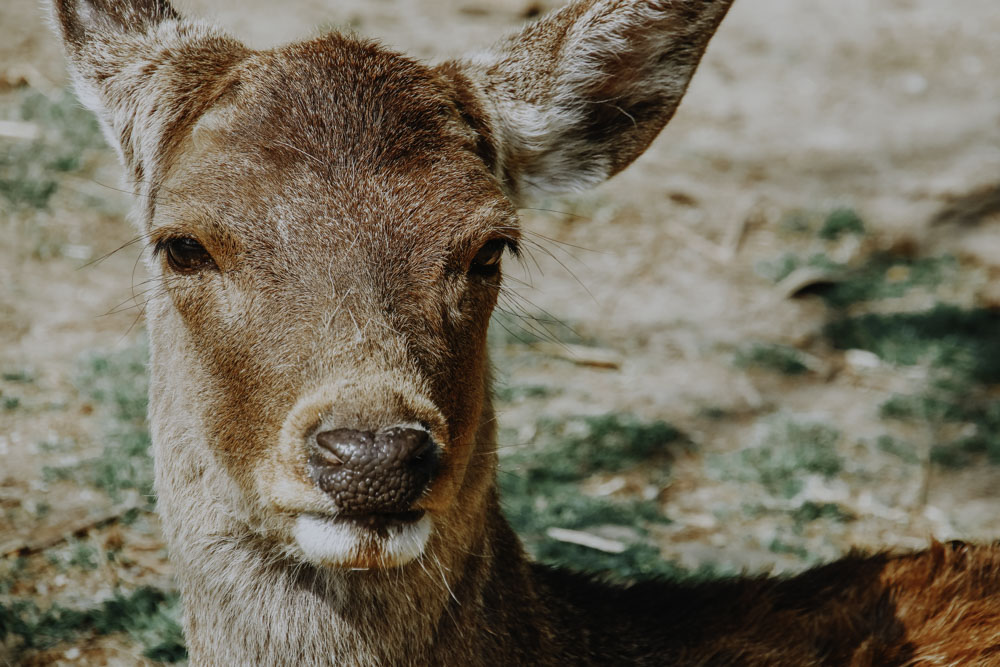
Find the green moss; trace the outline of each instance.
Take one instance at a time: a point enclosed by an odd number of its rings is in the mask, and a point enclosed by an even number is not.
[[[6,595],[10,593],[16,583],[23,575],[27,567],[27,559],[20,556],[12,559],[8,558],[0,559],[0,595]],[[2,632],[0,632],[0,637],[3,637]]]
[[[83,108],[70,91],[65,91],[53,100],[35,91],[29,91],[23,97],[19,114],[21,120],[35,123],[42,131],[42,137],[32,142],[16,144],[0,153],[0,196],[15,207],[45,208],[58,187],[58,182],[61,173],[78,170],[81,165],[81,157],[86,150],[104,146],[100,130],[94,115]]]
[[[869,315],[835,323],[828,328],[828,335],[838,347],[857,347],[871,350],[887,361],[902,365],[923,364],[930,378],[913,394],[893,396],[880,407],[883,418],[929,424],[934,432],[940,432],[939,426],[948,423],[964,424],[969,434],[955,440],[933,443],[931,461],[949,467],[967,466],[984,458],[992,463],[1000,463],[1000,410],[991,388],[1000,381],[1000,313],[986,310],[966,310],[952,306],[941,305],[924,312],[887,315]]]
[[[901,441],[889,435],[882,435],[877,438],[876,445],[879,450],[898,457],[906,463],[915,464],[919,462],[919,457],[914,448],[911,444]]]
[[[495,391],[495,396],[499,401],[508,402],[513,402],[533,398],[544,398],[559,393],[558,388],[541,385],[515,385],[513,386],[504,386],[498,387]]]
[[[801,353],[794,348],[782,345],[766,343],[754,343],[738,350],[734,358],[734,363],[740,368],[760,368],[777,372],[788,375],[799,375],[807,372],[808,368],[802,361]]]
[[[725,407],[714,405],[709,405],[698,408],[697,415],[701,418],[713,421],[718,421],[727,419],[732,416],[732,411]]]
[[[36,376],[33,371],[26,369],[12,369],[0,373],[0,379],[6,382],[18,383],[23,384],[32,383],[36,380]]]
[[[645,462],[655,456],[667,456],[685,442],[680,431],[663,421],[644,422],[631,415],[612,413],[607,415],[580,417],[563,420],[544,419],[538,422],[535,440],[546,444],[530,454],[531,459],[527,469],[539,479],[558,481],[579,480],[599,472],[618,472]]]
[[[580,482],[597,473],[619,472],[641,465],[653,465],[664,472],[668,467],[671,450],[685,443],[680,431],[662,421],[644,422],[630,415],[610,414],[596,417],[580,417],[567,420],[544,420],[538,423],[534,442],[505,453],[499,478],[505,514],[536,558],[548,563],[581,569],[608,571],[624,579],[646,573],[667,574],[671,566],[662,563],[657,552],[641,542],[630,545],[623,554],[607,554],[550,539],[545,533],[551,527],[584,530],[605,525],[636,526],[640,539],[649,523],[669,522],[654,501],[619,501],[582,495],[579,489]]]
[[[809,560],[810,556],[809,552],[805,547],[791,544],[776,536],[770,543],[768,547],[771,552],[781,554],[787,554],[795,556],[803,560]]]
[[[77,386],[94,401],[109,408],[114,419],[120,422],[140,422],[145,419],[148,403],[147,393],[148,387],[146,368],[149,354],[144,340],[134,346],[114,353],[94,353],[84,358],[81,364],[81,370],[76,379]]]
[[[177,594],[149,587],[144,587],[127,594],[118,591],[109,599],[94,607],[82,609],[73,609],[57,605],[42,610],[31,600],[19,600],[0,604],[0,638],[17,646],[18,650],[43,649],[87,635],[104,635],[122,632],[128,633],[143,646],[145,657],[165,662],[175,662],[186,658],[181,629],[179,598]]]
[[[803,257],[791,252],[784,254],[775,260],[760,262],[755,266],[756,272],[763,277],[776,283],[782,280],[799,268],[808,267],[818,268],[833,271],[841,271],[845,266],[836,262],[828,257],[825,253],[819,252]]]
[[[956,397],[953,414],[957,415],[955,419],[947,420],[968,423],[972,428],[970,434],[948,442],[935,443],[931,449],[930,456],[932,461],[945,467],[958,468],[973,465],[984,459],[994,465],[1000,464],[1000,407],[993,401],[984,402],[979,400],[965,401],[960,397]]]
[[[828,502],[820,503],[812,501],[806,501],[792,512],[792,517],[796,524],[803,524],[822,519],[826,519],[841,522],[851,521],[856,518],[851,512],[847,511],[837,504]]]
[[[143,342],[133,347],[112,354],[102,353],[91,354],[83,360],[76,383],[82,393],[95,402],[107,417],[106,445],[99,456],[78,466],[68,467],[48,467],[43,471],[47,479],[79,478],[81,470],[92,484],[106,492],[115,502],[120,501],[125,491],[136,490],[152,503],[153,465],[149,450],[151,442],[145,419],[148,403],[146,365],[148,354],[146,346]]]
[[[779,230],[787,234],[811,234],[817,222],[818,215],[810,211],[797,209],[786,212],[782,217],[778,226]]]
[[[983,309],[965,309],[950,305],[940,304],[929,310],[906,313],[882,314],[873,313],[832,322],[824,328],[825,337],[838,349],[863,349],[871,351],[887,362],[900,365],[926,364],[983,383],[1000,383],[1000,312]]]
[[[98,554],[96,549],[92,546],[84,542],[77,542],[72,545],[67,564],[87,571],[93,570],[98,567]]]
[[[840,473],[843,467],[843,458],[837,453],[836,446],[841,436],[839,431],[823,423],[791,420],[775,420],[770,424],[767,432],[758,445],[746,448],[720,458],[717,464],[726,478],[759,483],[776,495],[790,498],[802,490],[804,477],[810,474],[818,474],[830,479]]]
[[[828,214],[823,223],[818,233],[819,237],[828,240],[836,240],[845,234],[850,234],[863,235],[866,231],[865,226],[862,220],[854,210],[849,208],[838,208]]]
[[[912,259],[898,257],[883,253],[878,253],[867,258],[863,264],[844,272],[842,279],[823,288],[818,293],[830,306],[845,307],[853,304],[903,296],[914,288],[935,288],[956,271],[957,263],[951,256]]]

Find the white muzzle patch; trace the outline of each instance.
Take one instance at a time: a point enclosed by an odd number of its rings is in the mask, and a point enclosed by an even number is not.
[[[426,514],[416,522],[388,527],[386,535],[379,535],[354,523],[316,515],[305,514],[297,517],[294,530],[294,538],[306,559],[313,564],[330,567],[357,567],[357,563],[374,563],[385,568],[401,566],[417,558],[423,553],[430,535],[432,526],[431,517]]]

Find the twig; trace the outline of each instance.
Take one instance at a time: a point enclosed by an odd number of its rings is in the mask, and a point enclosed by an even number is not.
[[[567,360],[579,365],[608,369],[620,369],[624,360],[620,353],[612,349],[569,344],[537,343],[530,347],[540,353]]]
[[[143,504],[136,503],[112,508],[103,512],[41,528],[28,537],[20,536],[8,539],[0,544],[0,555],[20,554],[24,555],[39,552],[66,541],[75,536],[83,534],[91,530],[117,521],[128,512],[146,508]]]

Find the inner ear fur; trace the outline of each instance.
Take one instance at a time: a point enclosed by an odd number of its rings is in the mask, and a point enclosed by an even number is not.
[[[153,183],[158,179],[187,126],[219,99],[230,82],[233,66],[246,56],[247,50],[240,43],[206,24],[184,20],[166,0],[54,0],[52,6],[53,18],[64,44],[74,84],[81,102],[95,112],[110,144],[116,148],[139,196],[149,195]]]
[[[463,72],[479,94],[490,125],[489,139],[496,154],[496,173],[516,202],[542,195],[584,189],[599,184],[625,167],[643,152],[673,115],[710,40],[733,0],[579,0],[532,24],[483,53],[445,65]]]

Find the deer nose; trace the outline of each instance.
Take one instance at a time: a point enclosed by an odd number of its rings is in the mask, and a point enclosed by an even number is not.
[[[340,513],[348,516],[407,512],[428,486],[439,469],[438,448],[426,430],[402,427],[392,427],[375,432],[346,429],[333,429],[316,433],[314,437],[316,446],[309,460],[310,473],[315,483],[333,499]]]

